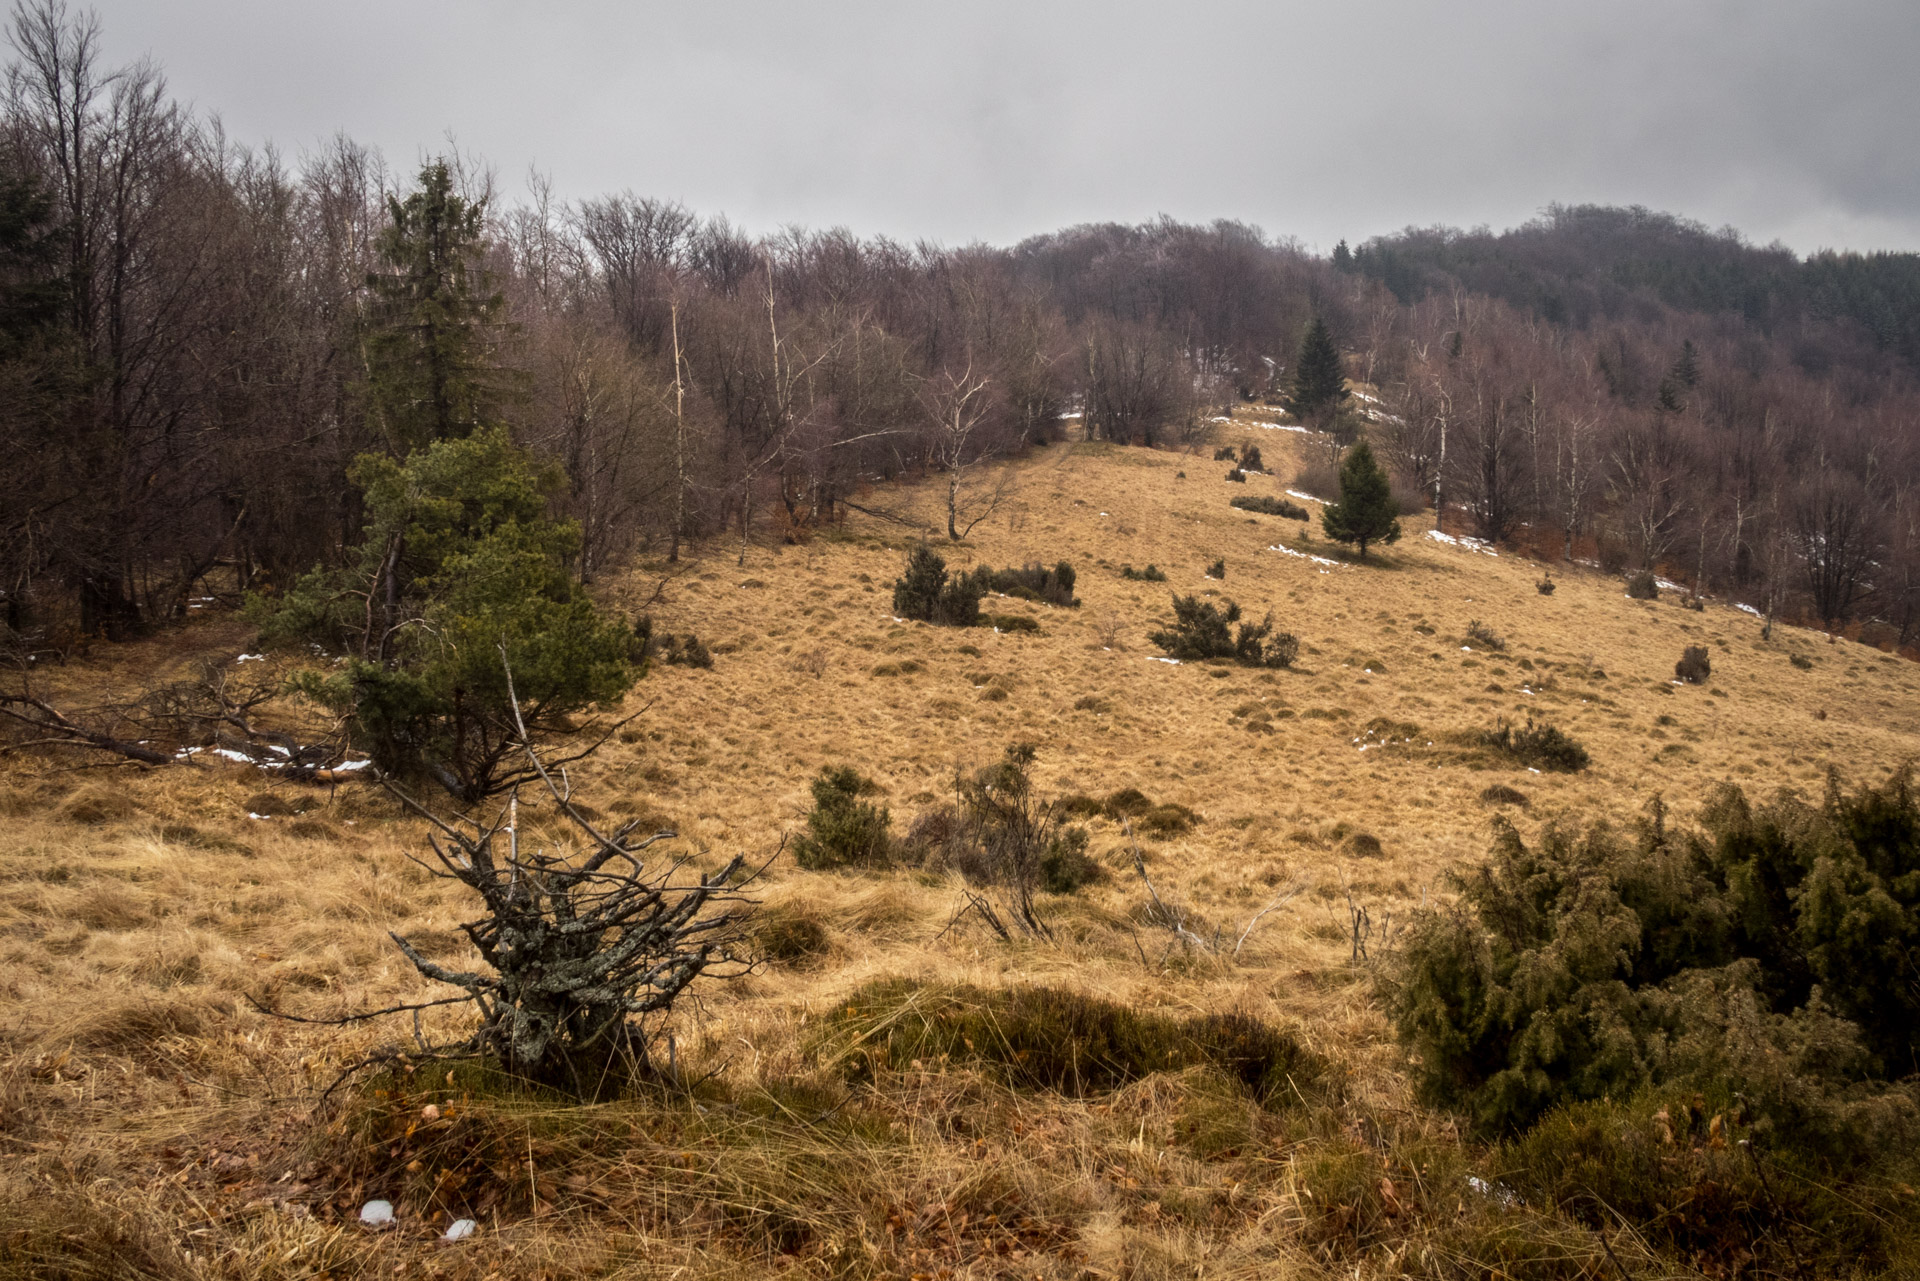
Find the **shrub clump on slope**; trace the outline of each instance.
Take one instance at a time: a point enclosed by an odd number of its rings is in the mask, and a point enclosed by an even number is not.
[[[1170,626],[1149,633],[1149,640],[1172,657],[1186,662],[1225,657],[1252,666],[1287,668],[1298,657],[1299,641],[1292,633],[1274,633],[1271,613],[1259,623],[1242,622],[1240,606],[1229,600],[1224,610],[1195,597],[1175,595],[1173,599],[1174,620]]]
[[[1501,820],[1488,864],[1458,879],[1459,905],[1416,916],[1395,967],[1388,1005],[1423,1101],[1467,1114],[1482,1132],[1512,1134],[1509,1163],[1519,1193],[1604,1228],[1617,1212],[1658,1246],[1692,1257],[1757,1261],[1760,1275],[1837,1275],[1894,1268],[1915,1257],[1910,1201],[1920,1129],[1920,1078],[1914,1059],[1920,1016],[1920,804],[1908,772],[1847,796],[1834,782],[1819,806],[1788,795],[1758,808],[1730,785],[1715,796],[1695,830],[1672,830],[1657,799],[1632,835],[1551,825],[1533,846]]]
[[[1559,1103],[1628,1096],[1643,1086],[1676,1080],[1740,1092],[1777,1132],[1844,1152],[1885,1132],[1856,1128],[1868,1117],[1913,1123],[1916,1037],[1920,1023],[1920,809],[1909,772],[1848,796],[1834,782],[1820,807],[1787,795],[1757,810],[1731,785],[1715,796],[1696,831],[1674,832],[1657,800],[1630,839],[1599,825],[1582,836],[1555,824],[1531,847],[1501,820],[1489,864],[1460,880],[1460,906],[1424,914],[1413,927],[1402,957],[1392,1010],[1402,1040],[1416,1052],[1421,1091],[1430,1102],[1464,1110],[1490,1130],[1525,1126]]]

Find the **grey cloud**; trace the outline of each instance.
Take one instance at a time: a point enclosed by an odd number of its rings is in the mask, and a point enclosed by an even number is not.
[[[1088,219],[1237,217],[1321,247],[1414,223],[1514,224],[1554,201],[1644,203],[1797,247],[1920,248],[1920,27],[1911,0],[1863,0],[1815,6],[1786,0],[1626,0],[1616,3],[1366,0],[1354,4],[1252,3],[665,4],[588,0],[544,5],[353,0],[322,6],[219,0],[106,0],[97,7],[116,55],[153,54],[183,96],[222,114],[234,136],[297,151],[340,129],[382,148],[401,169],[451,133],[497,166],[510,192],[532,164],[573,197],[622,188],[675,197],[764,231],[791,221],[947,241],[1002,241]]]

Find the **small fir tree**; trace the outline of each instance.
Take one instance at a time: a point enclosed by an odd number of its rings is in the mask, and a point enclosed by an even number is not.
[[[1342,464],[1340,475],[1341,500],[1322,509],[1322,524],[1327,535],[1338,542],[1356,544],[1363,560],[1370,542],[1393,544],[1400,537],[1401,529],[1388,477],[1375,460],[1368,444],[1363,439],[1351,450]]]
[[[1292,410],[1303,419],[1322,417],[1338,409],[1349,397],[1340,356],[1329,331],[1322,320],[1316,317],[1305,332],[1296,365],[1292,397]]]
[[[1336,271],[1344,273],[1352,273],[1355,269],[1355,259],[1343,237],[1337,244],[1332,255],[1332,265]]]

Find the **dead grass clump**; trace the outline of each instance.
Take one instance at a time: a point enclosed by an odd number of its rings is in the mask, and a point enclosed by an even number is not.
[[[340,839],[339,830],[323,820],[302,818],[288,825],[286,830],[290,836],[300,840],[334,842]]]
[[[656,806],[650,799],[643,797],[626,797],[612,802],[609,808],[612,813],[623,818],[630,818],[639,821],[636,830],[650,832],[677,830],[677,824],[670,815]]]
[[[1479,799],[1484,803],[1494,805],[1512,805],[1524,808],[1530,804],[1525,794],[1510,786],[1503,784],[1493,784],[1479,792]]]
[[[1153,806],[1139,816],[1139,827],[1150,835],[1164,838],[1183,835],[1191,831],[1200,821],[1200,816],[1186,806],[1172,803],[1162,803]]]
[[[1348,836],[1343,845],[1344,850],[1350,857],[1375,859],[1384,857],[1384,848],[1379,838],[1369,833],[1358,832]]]
[[[0,1183],[0,1195],[7,1205],[5,1230],[0,1232],[0,1281],[193,1281],[202,1275],[152,1221],[114,1213],[77,1189],[24,1188]]]
[[[131,818],[139,808],[125,792],[94,785],[81,789],[61,807],[61,815],[69,821],[90,826],[97,826]]]
[[[768,960],[785,965],[801,966],[817,961],[831,950],[831,938],[826,924],[816,904],[808,900],[796,900],[764,907],[754,915],[750,933],[758,952]]]
[[[1104,698],[1092,695],[1083,695],[1076,699],[1073,705],[1075,711],[1089,711],[1098,714],[1109,714],[1113,710],[1110,702]]]
[[[149,907],[145,900],[116,885],[102,884],[87,890],[72,906],[68,913],[69,919],[92,930],[125,931],[138,927],[150,919]]]
[[[1102,807],[1108,816],[1116,819],[1140,817],[1155,807],[1154,803],[1140,789],[1128,787],[1109,794],[1102,803]]]
[[[89,1006],[70,1023],[52,1030],[43,1040],[88,1050],[147,1055],[159,1050],[168,1038],[196,1038],[207,1033],[215,1011],[207,997],[177,995],[130,997],[120,1000],[104,999]]]
[[[1325,1093],[1329,1066],[1289,1034],[1246,1013],[1208,1014],[1183,1018],[1148,1012],[1059,988],[1031,986],[994,990],[964,984],[927,986],[897,979],[878,981],[854,992],[816,1040],[821,1057],[853,1081],[934,1064],[967,1063],[983,1067],[1012,1086],[1082,1096],[1107,1092],[1157,1073],[1213,1066],[1241,1083],[1256,1100],[1283,1106],[1303,1091]]]
[[[305,805],[271,792],[255,792],[246,798],[244,805],[249,814],[270,818],[292,817],[305,812]]]

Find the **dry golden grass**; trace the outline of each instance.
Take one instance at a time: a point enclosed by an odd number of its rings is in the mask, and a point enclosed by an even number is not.
[[[1117,826],[1094,818],[1092,850],[1114,875],[1050,909],[1058,943],[1011,946],[974,927],[942,933],[959,900],[957,884],[923,873],[827,876],[776,863],[762,888],[767,922],[806,920],[824,947],[706,993],[677,1029],[688,1075],[716,1074],[696,1097],[653,1095],[588,1108],[490,1096],[429,1066],[337,1105],[315,1099],[339,1068],[404,1029],[294,1025],[254,1014],[246,996],[321,1015],[377,1006],[423,990],[386,932],[461,957],[460,894],[405,860],[422,829],[371,787],[303,788],[216,763],[152,771],[10,757],[0,773],[0,1186],[21,1227],[0,1230],[0,1276],[622,1275],[1347,1276],[1442,1268],[1453,1245],[1434,1233],[1375,1249],[1341,1243],[1377,1179],[1419,1180],[1370,1144],[1368,1125],[1462,1152],[1443,1122],[1413,1110],[1365,968],[1349,965],[1349,897],[1384,926],[1446,890],[1446,874],[1483,853],[1496,783],[1528,800],[1501,810],[1528,832],[1553,819],[1630,821],[1656,793],[1684,816],[1721,783],[1817,791],[1829,766],[1875,782],[1920,745],[1920,687],[1912,664],[1791,627],[1763,645],[1757,621],[1723,604],[1636,603],[1599,573],[1564,571],[1542,597],[1534,562],[1430,541],[1425,517],[1367,566],[1334,557],[1295,522],[1230,509],[1236,493],[1281,491],[1273,475],[1232,486],[1210,456],[1074,444],[1019,461],[1016,498],[948,557],[954,564],[1073,561],[1081,608],[988,602],[1040,620],[1039,636],[896,623],[888,606],[908,534],[864,517],[805,546],[758,547],[737,567],[729,543],[679,567],[642,566],[609,594],[631,604],[669,575],[655,618],[714,646],[714,669],[656,668],[631,697],[641,717],[579,774],[580,791],[601,809],[673,824],[704,861],[769,850],[799,824],[820,767],[848,762],[879,781],[898,826],[949,796],[953,772],[1033,740],[1043,789],[1101,796],[1128,786],[1201,815],[1191,833],[1147,844],[1155,883],[1232,937],[1280,888],[1312,886],[1266,918],[1235,962],[1188,958],[1137,919],[1142,898]],[[910,1072],[852,1093],[808,1051],[822,1019],[864,983],[886,976],[991,987],[1034,981],[1176,1012],[1244,1010],[1291,1028],[1348,1074],[1344,1110],[1248,1116],[1205,1073],[1150,1077],[1104,1099],[1045,1098],[1007,1090],[968,1070]],[[1296,671],[1164,663],[1145,639],[1172,592],[1216,593],[1302,637]],[[180,634],[87,657],[40,678],[54,698],[82,701],[233,658],[249,634],[233,620],[201,620]],[[1500,766],[1457,744],[1458,735],[1531,713],[1556,721],[1592,750],[1591,770],[1559,776]],[[432,1244],[454,1200],[420,1179],[458,1166],[495,1185],[480,1235],[457,1249]],[[362,1196],[398,1194],[401,1230],[367,1235],[342,1217]],[[1233,423],[1222,438],[1258,442],[1273,473],[1291,476],[1296,435]],[[1671,684],[1682,647],[1710,649],[1709,686]],[[467,1117],[440,1141],[416,1119],[429,1101]],[[1196,1155],[1201,1121],[1235,1135],[1229,1158]],[[1506,652],[1462,651],[1473,619],[1505,637]],[[1125,582],[1118,568],[1152,561],[1169,583]],[[930,486],[887,496],[931,520]],[[1325,1182],[1359,1188],[1330,1223]],[[1563,1253],[1601,1265],[1592,1240],[1567,1238]],[[46,1263],[84,1250],[121,1269]]]

